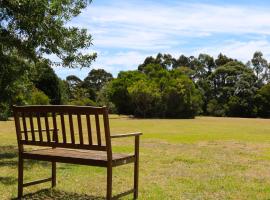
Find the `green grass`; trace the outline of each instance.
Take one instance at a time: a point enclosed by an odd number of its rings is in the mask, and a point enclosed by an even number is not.
[[[194,199],[198,200],[205,199],[270,199],[270,120],[260,119],[197,117],[196,119],[182,120],[148,119],[133,119],[122,116],[114,116],[110,120],[112,133],[121,133],[139,131],[144,133],[141,140],[140,163],[140,188],[139,195],[140,199]],[[26,199],[100,199],[105,196],[106,180],[106,171],[102,168],[65,164],[57,164],[57,189],[49,190],[51,184],[47,183],[25,189]],[[0,199],[6,199],[15,198],[17,193],[17,151],[14,122],[10,121],[0,123]],[[132,188],[132,165],[126,165],[113,169],[113,194]],[[43,162],[26,161],[25,166],[25,180],[29,181],[50,176],[50,164]],[[132,152],[133,139],[114,139],[114,152]],[[132,199],[131,195],[124,199]]]

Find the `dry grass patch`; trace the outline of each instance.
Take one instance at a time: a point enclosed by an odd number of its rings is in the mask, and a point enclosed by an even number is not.
[[[202,117],[192,120],[139,120],[112,116],[111,126],[114,133],[120,133],[134,131],[142,131],[144,134],[141,141],[140,180],[140,199],[186,199],[259,199],[270,199],[270,120],[252,119],[214,118]],[[101,199],[105,195],[106,173],[105,169],[94,167],[64,164],[58,164],[57,180],[59,185],[53,190],[43,188],[49,188],[51,184],[43,184],[25,189],[26,199]],[[0,123],[0,199],[8,199],[16,197],[17,187],[17,151],[15,133],[13,121]],[[113,182],[114,194],[132,187],[133,169],[131,164],[113,169]],[[29,181],[50,176],[50,165],[45,162],[32,162],[26,162],[25,179]],[[133,152],[133,139],[115,139],[113,143],[115,152]],[[131,199],[130,195],[124,199]]]

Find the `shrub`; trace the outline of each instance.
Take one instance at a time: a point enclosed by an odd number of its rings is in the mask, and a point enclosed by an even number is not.
[[[4,121],[8,120],[9,115],[10,117],[10,112],[9,105],[6,103],[0,103],[0,121]]]
[[[33,105],[48,105],[50,102],[50,100],[48,96],[43,93],[43,92],[38,90],[34,90],[33,92],[29,103]]]
[[[85,97],[81,99],[77,99],[70,101],[72,102],[69,102],[70,105],[85,106],[96,106],[97,104],[95,102],[88,98]]]

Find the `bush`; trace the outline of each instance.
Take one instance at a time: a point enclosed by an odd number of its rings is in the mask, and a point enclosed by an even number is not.
[[[103,86],[101,90],[97,93],[97,105],[100,106],[106,106],[108,109],[109,113],[117,113],[117,110],[114,104],[110,101],[109,96],[109,84],[107,84]]]
[[[137,117],[158,117],[159,115],[159,111],[161,110],[160,105],[161,101],[161,97],[160,92],[157,85],[148,81],[140,80],[127,89],[135,106],[134,115]]]
[[[255,98],[256,100],[257,113],[259,117],[268,118],[270,117],[270,83],[266,84],[268,85],[264,85],[261,89],[259,89]]]
[[[34,90],[33,92],[29,103],[32,105],[48,105],[50,102],[50,100],[48,96],[43,93],[43,92],[38,90]]]
[[[70,105],[85,106],[96,106],[97,104],[93,101],[90,99],[85,97],[85,98],[73,100],[74,101],[69,102]]]
[[[212,101],[211,99],[207,105],[207,111],[209,115],[221,117],[226,115],[226,113],[222,105],[219,104],[216,99],[212,99]]]
[[[0,103],[0,121],[4,121],[8,120],[9,115],[10,117],[10,112],[9,105],[6,103]]]

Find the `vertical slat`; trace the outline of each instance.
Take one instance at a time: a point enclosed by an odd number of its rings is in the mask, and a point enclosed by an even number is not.
[[[83,144],[83,134],[82,130],[81,115],[79,114],[77,114],[77,118],[78,124],[79,134],[80,144]]]
[[[51,140],[49,126],[48,117],[46,112],[45,114],[45,126],[46,130],[47,140],[49,142],[51,142]]]
[[[89,145],[92,145],[92,133],[91,126],[90,117],[88,114],[86,115],[87,127]]]
[[[19,155],[18,166],[18,199],[21,199],[23,195],[23,176],[24,178],[23,171],[23,159],[20,151]]]
[[[40,113],[38,113],[37,116],[37,123],[38,127],[39,137],[40,141],[43,142],[42,130],[40,117]]]
[[[58,132],[56,118],[56,113],[52,113],[53,121],[53,139],[57,144],[58,142]]]
[[[66,130],[65,126],[64,115],[63,116],[62,112],[60,116],[61,120],[62,133],[63,139],[63,143],[66,143]]]
[[[100,127],[99,118],[98,114],[95,114],[96,127],[97,139],[98,145],[101,146],[101,138]]]
[[[75,144],[75,140],[74,131],[73,121],[72,114],[69,114],[69,120],[70,128],[71,140],[72,144]]]
[[[36,141],[35,136],[34,126],[33,122],[33,118],[32,113],[29,113],[30,124],[32,139],[32,141]]]
[[[18,145],[19,153],[23,151],[23,145],[21,143],[22,138],[22,134],[21,127],[20,118],[17,112],[15,110],[14,113],[14,118],[16,130],[17,140]]]
[[[139,173],[139,139],[140,139],[138,135],[136,136],[135,137],[135,154],[134,169],[134,199],[137,199],[138,197],[138,189]]]
[[[28,135],[26,121],[25,117],[25,113],[22,113],[22,115],[23,127],[25,138],[25,140],[28,141]]]

